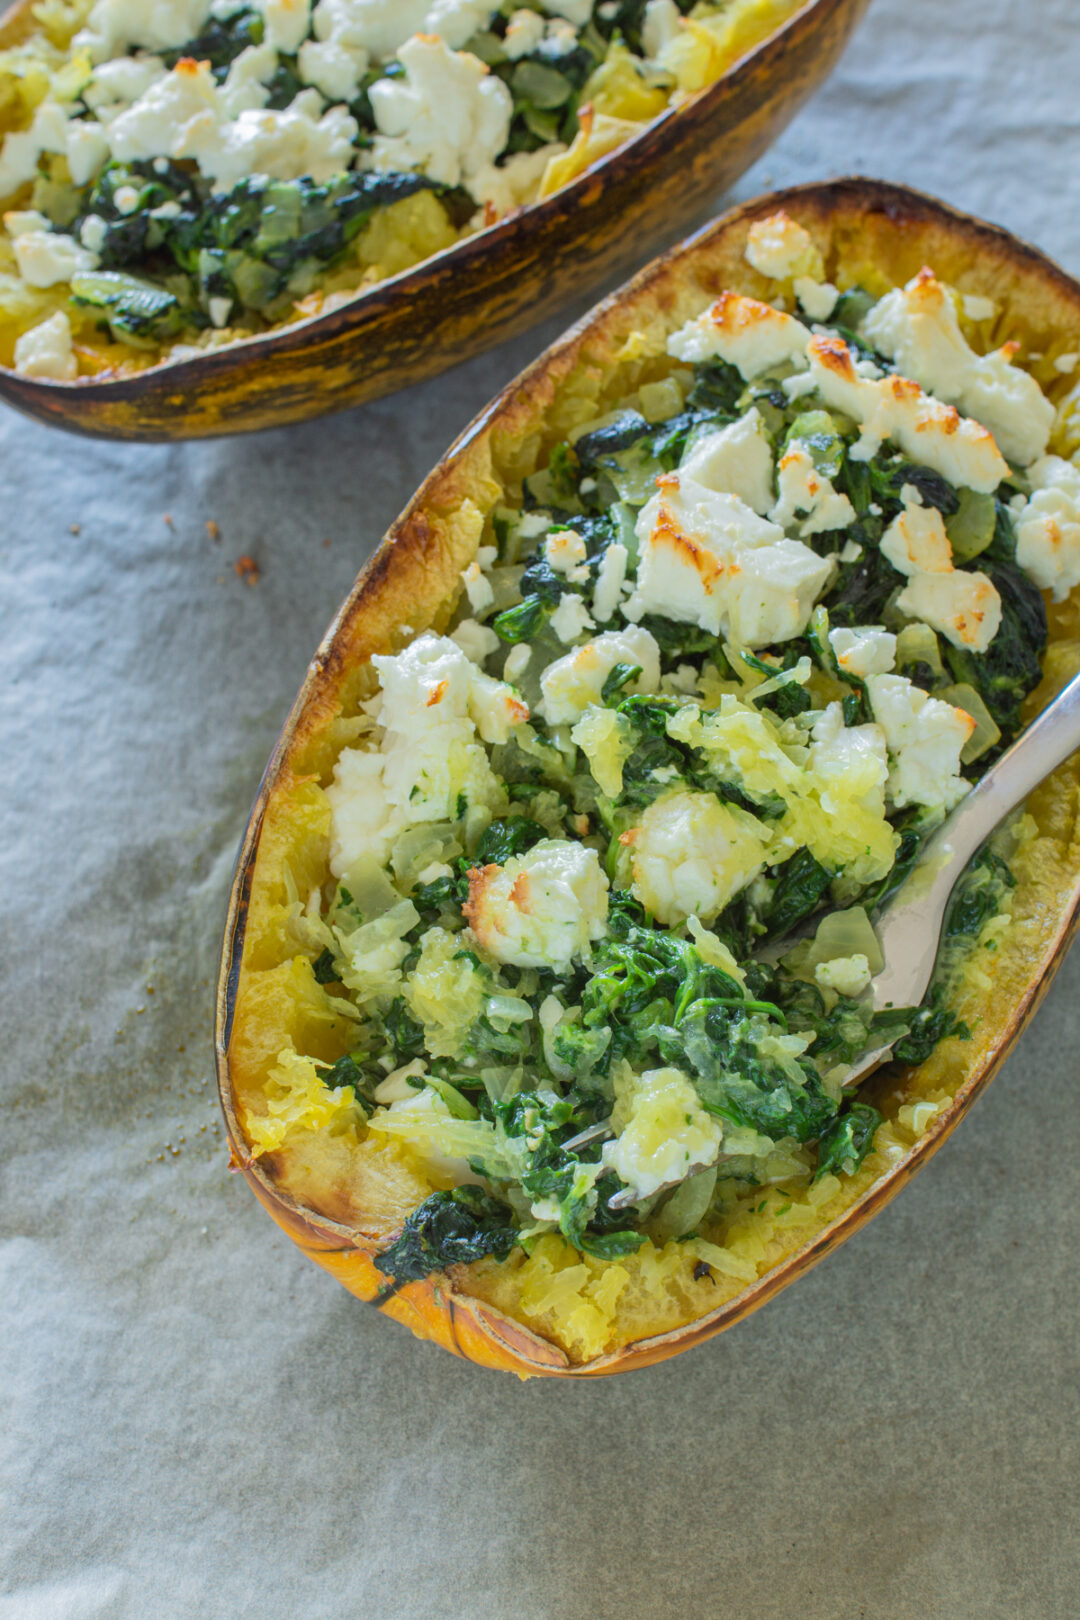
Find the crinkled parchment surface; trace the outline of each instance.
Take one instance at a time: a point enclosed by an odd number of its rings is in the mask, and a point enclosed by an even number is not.
[[[5,413],[1,419],[0,587],[3,732],[0,807],[2,1147],[0,1163],[0,1620],[351,1620],[653,1620],[662,1615],[871,1620],[1035,1620],[1076,1614],[1078,1308],[1080,955],[1074,956],[1003,1075],[928,1171],[856,1241],[732,1333],[668,1365],[603,1384],[517,1384],[417,1344],[305,1262],[227,1170],[210,1078],[211,989],[230,867],[262,767],[322,630],[377,538],[460,427],[563,323],[557,322],[431,384],[346,416],[241,441],[151,449],[83,443]],[[1080,44],[1075,0],[877,0],[839,72],[738,191],[858,170],[916,184],[1008,225],[1080,271]],[[262,569],[254,587],[233,572],[242,554]]]

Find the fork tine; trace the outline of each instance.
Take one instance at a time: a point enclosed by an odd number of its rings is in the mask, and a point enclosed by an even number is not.
[[[610,1137],[614,1134],[611,1120],[607,1119],[587,1128],[576,1136],[561,1144],[562,1148],[567,1151],[575,1151],[596,1141],[603,1140]]]

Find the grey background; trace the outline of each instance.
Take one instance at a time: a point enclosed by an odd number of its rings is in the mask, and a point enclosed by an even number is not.
[[[233,853],[263,764],[325,623],[378,537],[458,429],[564,322],[554,323],[432,384],[347,416],[242,441],[162,448],[98,446],[0,416],[3,775],[0,857],[3,950],[0,1283],[0,1620],[153,1620],[199,1616],[397,1620],[652,1620],[658,1616],[1031,1620],[1078,1613],[1076,1189],[1080,955],[1074,955],[1001,1078],[923,1176],[862,1235],[751,1321],[676,1362],[603,1384],[519,1383],[451,1360],[362,1306],[300,1257],[226,1169],[210,1075],[211,986]],[[1011,227],[1080,271],[1076,0],[878,0],[840,71],[738,191],[858,169],[921,185]],[[231,567],[243,552],[258,559],[262,582],[248,588]]]

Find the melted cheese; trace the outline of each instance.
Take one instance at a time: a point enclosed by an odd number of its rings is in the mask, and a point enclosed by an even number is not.
[[[1010,471],[990,432],[973,419],[960,417],[955,409],[928,396],[917,382],[897,375],[876,379],[860,376],[847,344],[837,337],[817,336],[808,342],[809,382],[819,392],[827,405],[847,413],[861,425],[862,435],[851,451],[852,458],[870,460],[886,440],[891,440],[914,460],[937,471],[952,484],[991,494]]]
[[[1041,589],[1051,591],[1055,601],[1062,601],[1080,581],[1080,468],[1058,456],[1045,456],[1028,469],[1033,492],[1016,517],[1017,562]]]
[[[640,618],[647,612],[658,612],[727,637],[736,644],[756,648],[801,634],[816,600],[831,574],[832,565],[799,542],[786,539],[781,529],[757,515],[737,497],[708,490],[680,474],[662,477],[659,491],[640,512],[637,527],[640,551],[636,590],[623,609],[628,618]]]
[[[745,378],[751,379],[785,363],[801,359],[810,335],[808,329],[797,320],[765,303],[725,291],[716,302],[700,316],[685,325],[668,339],[667,352],[677,359],[693,362],[719,358],[735,366]]]
[[[759,515],[767,515],[773,504],[773,454],[764,422],[756,408],[751,408],[744,416],[720,430],[710,432],[695,439],[680,465],[680,474],[713,491],[735,495]]]
[[[605,932],[608,902],[608,881],[595,850],[579,843],[545,838],[522,856],[511,857],[503,866],[489,865],[469,873],[469,898],[464,910],[478,943],[499,961],[522,967],[549,968],[566,974],[575,960],[588,960],[591,944]]]
[[[929,269],[924,269],[903,287],[892,290],[870,311],[863,324],[864,335],[879,351],[895,361],[899,369],[947,404],[954,405],[989,428],[1005,456],[1023,466],[1044,453],[1054,419],[1054,408],[1032,376],[1011,363],[1018,346],[1011,343],[985,357],[975,354],[961,332],[953,299]]]

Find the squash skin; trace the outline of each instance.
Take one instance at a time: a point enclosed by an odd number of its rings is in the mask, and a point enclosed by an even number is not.
[[[392,626],[452,592],[463,553],[455,554],[445,519],[469,493],[478,494],[497,438],[510,442],[542,417],[557,383],[610,360],[629,325],[672,310],[687,287],[715,295],[728,282],[755,290],[740,257],[750,222],[781,207],[822,238],[900,282],[926,262],[967,291],[992,295],[1014,318],[1009,327],[1080,346],[1080,285],[1044,256],[1006,233],[904,188],[858,179],[786,190],[734,210],[652,265],[585,319],[507,388],[464,434],[424,484],[358,581],[319,651],[263,780],[242,849],[230,905],[218,994],[217,1063],[222,1102],[233,1158],[264,1206],[301,1249],[357,1296],[450,1351],[482,1365],[530,1376],[599,1376],[654,1364],[722,1331],[755,1310],[871,1219],[937,1150],[999,1068],[1044,995],[1080,924],[1080,841],[1074,812],[1080,789],[1080,760],[1069,761],[1032,800],[1041,829],[1056,828],[1061,850],[1055,871],[1045,874],[1031,903],[1038,948],[1024,962],[1025,979],[1012,1007],[991,1012],[970,1051],[971,1065],[953,1099],[909,1150],[839,1217],[724,1305],[674,1330],[634,1342],[591,1361],[575,1364],[556,1346],[440,1274],[397,1288],[375,1269],[372,1258],[386,1243],[349,1220],[335,1221],[300,1205],[275,1183],[271,1165],[252,1159],[237,1117],[236,1094],[244,1063],[236,1039],[236,1016],[250,959],[249,922],[263,839],[270,856],[288,821],[290,793],[325,768],[328,725],[349,693],[358,665],[373,652],[390,647]],[[910,1100],[909,1081],[920,1072],[890,1066],[866,1084],[863,1092]]]
[[[342,308],[192,359],[164,363],[128,377],[58,382],[27,378],[0,367],[0,398],[37,419],[94,437],[156,442],[221,435],[275,427],[352,407],[434,375],[522,331],[556,311],[569,294],[588,290],[687,229],[706,205],[757,160],[833,69],[870,0],[810,0],[805,7],[714,84],[679,108],[664,112],[625,147],[603,159],[562,190],[470,239],[362,293]],[[28,30],[30,0],[22,0],[0,28],[0,47],[13,43]]]

